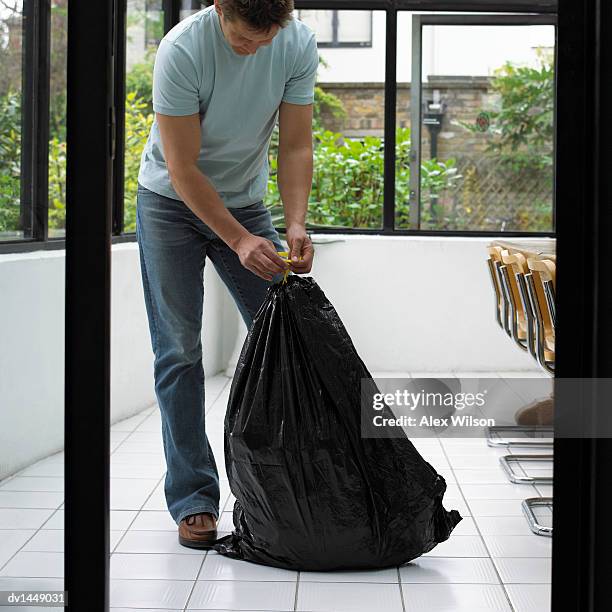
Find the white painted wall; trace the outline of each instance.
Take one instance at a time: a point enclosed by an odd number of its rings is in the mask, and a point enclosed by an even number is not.
[[[64,319],[65,251],[42,251],[27,254],[0,255],[0,318],[2,325],[0,348],[0,479],[38,459],[63,448],[64,388]],[[153,358],[141,282],[137,243],[115,244],[112,249],[111,374],[111,419],[114,423],[156,402],[153,381]],[[224,369],[234,344],[236,321],[232,311],[234,306],[211,264],[205,269],[204,366],[207,374],[214,374]]]
[[[313,275],[340,314],[360,354],[370,370],[403,372],[463,370],[537,370],[532,360],[514,346],[494,323],[492,291],[485,262],[485,245],[491,240],[483,238],[316,236],[316,254]],[[63,448],[64,296],[64,251],[50,251],[0,256],[0,318],[2,325],[0,352],[0,479],[40,458]],[[116,422],[154,403],[153,359],[142,291],[137,244],[129,243],[112,247],[111,421]],[[224,369],[231,355],[238,329],[235,307],[211,264],[205,267],[204,368],[209,376]]]
[[[347,236],[335,236],[336,242],[317,244],[313,275],[339,313],[363,360],[371,371],[451,371],[538,370],[533,361],[503,334],[494,319],[493,291],[486,263],[486,245],[492,240],[487,238]]]

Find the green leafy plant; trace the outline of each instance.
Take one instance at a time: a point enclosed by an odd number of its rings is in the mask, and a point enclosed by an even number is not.
[[[21,183],[20,174],[21,152],[21,95],[15,91],[10,91],[4,96],[0,97],[0,232],[18,231],[20,222],[20,201]]]
[[[313,179],[307,222],[310,227],[341,227],[380,228],[382,223],[382,215],[384,172],[384,146],[381,138],[369,136],[360,139],[347,137],[328,130],[315,130],[315,135]],[[396,135],[396,211],[398,222],[407,222],[409,213],[408,188],[410,177],[409,151],[410,147],[410,129],[398,128]],[[423,179],[424,193],[439,194],[453,187],[458,176],[452,160],[441,162],[431,160],[424,166],[427,171]],[[276,179],[277,169],[277,160],[274,156],[270,161],[271,168],[266,203],[278,223],[282,223],[282,205]]]
[[[153,57],[149,53],[149,58],[145,61],[134,64],[126,75],[126,89],[128,96],[133,93],[141,100],[145,103],[148,112],[153,112],[152,107],[152,95],[153,73]]]
[[[146,101],[138,97],[136,92],[130,92],[126,98],[125,133],[125,171],[124,194],[124,229],[125,233],[134,232],[136,227],[136,208],[137,180],[142,152],[147,140],[153,121],[153,114],[148,111],[148,105]]]
[[[521,66],[508,62],[496,70],[491,83],[492,93],[497,94],[498,108],[484,111],[489,115],[491,121],[489,131],[492,136],[488,145],[488,151],[497,154],[500,160],[518,171],[551,169],[553,162],[554,68],[552,56],[540,51],[538,67]],[[464,122],[459,123],[471,132],[479,131],[478,126]]]
[[[65,229],[66,193],[66,141],[60,141],[57,137],[53,137],[50,141],[49,156],[49,214],[48,221],[49,229]]]

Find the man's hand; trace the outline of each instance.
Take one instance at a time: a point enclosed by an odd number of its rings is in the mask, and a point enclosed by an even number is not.
[[[289,247],[289,256],[291,260],[290,266],[292,271],[297,274],[304,274],[311,271],[314,254],[314,247],[303,225],[293,225],[287,228],[286,237]]]
[[[288,265],[278,254],[273,243],[269,240],[249,233],[239,239],[237,243],[233,248],[238,255],[242,265],[255,274],[268,281],[271,281],[274,275],[279,273],[283,273],[288,269]]]

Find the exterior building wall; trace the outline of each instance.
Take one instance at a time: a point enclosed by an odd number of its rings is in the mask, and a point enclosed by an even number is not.
[[[485,77],[434,80],[424,85],[422,94],[423,100],[432,100],[436,90],[445,106],[442,128],[438,137],[438,157],[442,159],[481,152],[486,148],[488,137],[487,133],[472,133],[459,123],[462,122],[473,124],[481,110],[490,110],[496,105],[496,95],[491,92],[490,79]],[[335,119],[330,113],[323,113],[323,123],[325,127],[351,137],[360,137],[368,135],[382,137],[384,133],[384,83],[318,83],[325,92],[335,94],[341,100],[347,114],[343,120]],[[396,114],[398,127],[410,127],[411,99],[410,83],[398,83],[397,92],[397,109]],[[429,130],[424,126],[422,130],[423,155],[429,155]]]

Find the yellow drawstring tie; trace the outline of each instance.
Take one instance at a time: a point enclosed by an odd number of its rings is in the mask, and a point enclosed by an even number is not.
[[[291,259],[288,252],[282,251],[277,253],[283,260],[284,261],[288,263],[291,263]],[[284,273],[283,280],[283,284],[285,284],[289,273],[291,269],[287,269]],[[302,260],[302,257],[300,256],[299,260]]]

